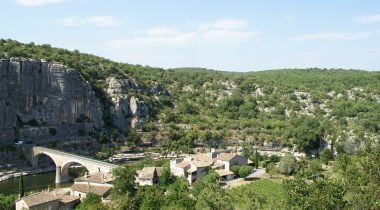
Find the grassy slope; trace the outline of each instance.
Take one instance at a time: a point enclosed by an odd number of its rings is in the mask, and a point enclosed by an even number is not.
[[[285,197],[286,195],[281,183],[277,183],[267,179],[263,179],[261,180],[255,181],[247,185],[242,186],[228,190],[228,192],[232,197],[234,200],[235,207],[236,207],[240,209],[246,209],[246,199],[248,199],[244,197],[244,191],[248,189],[248,188],[253,189],[256,193],[264,195],[267,199],[267,204],[265,205],[265,209],[276,209],[281,208],[281,203],[282,205],[285,201]],[[283,204],[282,206],[285,208]]]

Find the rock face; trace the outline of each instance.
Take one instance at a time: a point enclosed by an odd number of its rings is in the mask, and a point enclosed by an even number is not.
[[[128,126],[135,128],[140,127],[142,122],[141,118],[150,114],[150,110],[148,106],[142,101],[134,96],[129,90],[133,90],[139,92],[144,92],[144,90],[138,86],[134,79],[124,75],[125,79],[116,79],[114,76],[108,77],[106,81],[109,87],[104,91],[108,94],[114,105],[111,109],[111,113],[113,116],[113,120],[114,124],[117,128],[122,129]]]
[[[85,135],[91,130],[103,127],[102,114],[102,107],[93,90],[90,84],[81,78],[80,74],[76,71],[56,63],[48,63],[42,60],[33,60],[27,59],[11,58],[11,59],[0,59],[0,142],[11,142],[15,139],[28,139],[38,142],[57,139],[64,139],[76,137],[79,135]]]

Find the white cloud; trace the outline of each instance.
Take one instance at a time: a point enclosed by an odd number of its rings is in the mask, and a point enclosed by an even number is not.
[[[260,32],[250,31],[243,31],[225,30],[210,30],[205,32],[201,35],[206,41],[219,42],[226,42],[237,41],[241,42],[242,41],[246,41],[253,37],[255,35],[259,33]]]
[[[290,38],[290,40],[297,41],[304,41],[323,40],[351,40],[364,39],[369,38],[372,34],[369,32],[348,33],[329,32],[325,32],[327,33],[320,33],[304,35],[298,35]]]
[[[248,25],[245,21],[234,19],[224,19],[211,23],[204,23],[200,24],[190,23],[184,25],[191,28],[188,30],[180,30],[175,28],[163,26],[164,27],[158,27],[147,29],[142,37],[138,38],[113,40],[109,44],[110,47],[115,48],[120,48],[132,46],[153,45],[181,46],[199,41],[229,43],[247,41],[251,39],[255,35],[259,32],[242,30]]]
[[[198,29],[201,30],[220,29],[227,30],[238,29],[242,29],[246,27],[247,26],[247,22],[237,19],[224,19],[211,23],[202,23],[198,25]]]
[[[362,24],[370,24],[380,22],[380,15],[369,15],[367,16],[358,16],[353,18],[353,22],[355,23]]]
[[[162,36],[171,35],[175,35],[180,33],[179,31],[173,28],[169,27],[155,27],[157,28],[152,28],[147,30],[147,33],[154,36]]]
[[[154,45],[164,45],[175,46],[179,46],[187,44],[195,39],[196,39],[197,35],[196,33],[190,32],[187,33],[183,32],[179,32],[179,33],[171,35],[148,36],[142,38],[128,39],[124,39],[114,40],[109,43],[109,46],[113,48],[121,48],[133,46]]]
[[[18,3],[25,6],[39,6],[51,4],[61,3],[66,1],[68,0],[17,0],[17,4]]]
[[[227,30],[232,29],[242,29],[246,27],[247,25],[248,24],[244,21],[236,19],[224,19],[226,20],[222,20],[215,22],[214,27],[218,29],[223,29]]]
[[[110,27],[119,26],[120,24],[119,22],[112,17],[110,16],[91,16],[89,17],[70,17],[64,18],[58,21],[59,24],[66,26],[72,26],[70,27],[85,25],[94,25],[100,27]]]

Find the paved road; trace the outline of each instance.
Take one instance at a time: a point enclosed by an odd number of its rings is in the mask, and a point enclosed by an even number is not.
[[[247,181],[243,178],[239,178],[229,181],[227,181],[225,186],[223,187],[226,188],[231,187],[238,186],[242,184],[249,183],[249,181]],[[265,170],[265,168],[261,168],[259,169],[255,169],[255,171],[245,178],[249,179],[258,178],[264,174],[266,173]]]
[[[265,170],[265,168],[260,168],[258,169],[257,169],[252,173],[248,176],[246,177],[247,179],[258,178],[264,174],[266,173]]]

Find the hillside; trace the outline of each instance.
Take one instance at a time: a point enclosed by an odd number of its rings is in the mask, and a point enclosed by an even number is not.
[[[58,62],[80,72],[80,78],[84,81],[88,81],[100,105],[101,121],[84,133],[77,132],[73,135],[84,136],[91,135],[99,139],[100,133],[115,142],[125,140],[129,145],[138,144],[140,137],[146,143],[151,142],[159,144],[163,151],[187,152],[197,142],[217,146],[221,146],[234,140],[242,140],[264,146],[280,147],[296,145],[299,150],[312,151],[323,145],[346,143],[359,146],[366,141],[378,140],[380,136],[380,72],[334,69],[289,69],[243,73],[225,72],[203,69],[186,68],[165,70],[158,68],[114,62],[97,56],[55,48],[48,45],[23,44],[12,40],[0,40],[0,55],[8,62],[11,57],[31,58],[36,60],[43,59],[47,62]],[[41,127],[54,128],[64,122],[53,124],[36,119],[37,123],[29,123],[31,127]],[[87,123],[86,119],[91,117],[83,114],[79,111],[71,123]],[[11,96],[4,95],[1,99],[4,105]],[[6,110],[2,105],[0,116],[5,116]],[[46,93],[36,92],[33,98]],[[16,124],[15,135],[21,129]],[[34,120],[26,117],[24,121]],[[12,119],[18,119],[15,113]],[[83,118],[78,120],[79,115]]]

